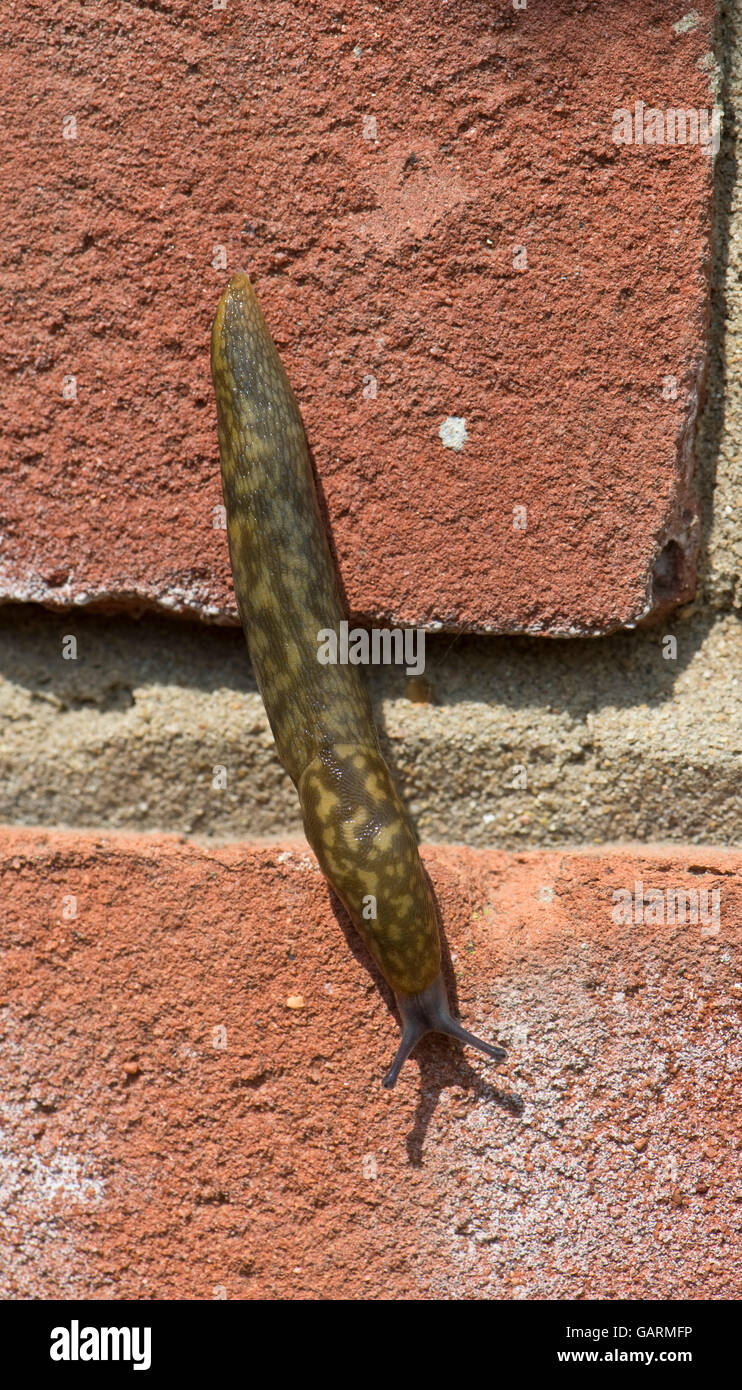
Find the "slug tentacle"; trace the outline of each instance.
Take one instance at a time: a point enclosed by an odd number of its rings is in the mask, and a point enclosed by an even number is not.
[[[346,616],[319,507],[307,445],[298,405],[248,277],[241,271],[231,278],[219,302],[212,333],[211,360],[217,406],[223,491],[236,599],[254,670],[281,761],[298,790],[307,837],[326,876],[338,894],[397,997],[405,1026],[401,1046],[383,1085],[393,1087],[405,1059],[425,1031],[440,1031],[470,1044],[499,1061],[506,1054],[467,1033],[450,1015],[440,972],[441,951],[434,903],[411,824],[381,753],[367,689],[357,666],[321,663],[318,647],[322,633],[337,631]]]
[[[401,1068],[421,1038],[430,1032],[439,1032],[475,1047],[497,1061],[503,1061],[506,1056],[505,1049],[485,1042],[463,1028],[459,1022],[451,1016],[445,986],[440,972],[422,993],[412,995],[396,994],[403,1025],[403,1032],[399,1047],[391,1067],[382,1082],[385,1089],[392,1089],[395,1085]]]

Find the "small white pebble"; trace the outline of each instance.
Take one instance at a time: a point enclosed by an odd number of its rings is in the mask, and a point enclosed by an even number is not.
[[[440,426],[439,433],[443,446],[460,452],[468,438],[465,418],[450,416]]]

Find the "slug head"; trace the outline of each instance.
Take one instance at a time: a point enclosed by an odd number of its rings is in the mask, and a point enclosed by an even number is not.
[[[440,972],[427,988],[419,994],[409,995],[395,993],[402,1020],[403,1030],[400,1045],[391,1067],[383,1080],[384,1089],[392,1089],[395,1085],[402,1067],[420,1039],[429,1032],[440,1032],[478,1049],[496,1061],[503,1061],[507,1055],[504,1049],[487,1043],[467,1031],[451,1016],[445,988]]]

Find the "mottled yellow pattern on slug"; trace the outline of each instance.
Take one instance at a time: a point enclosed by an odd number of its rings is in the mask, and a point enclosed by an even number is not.
[[[296,784],[322,742],[377,742],[371,708],[364,682],[345,668],[319,664],[317,634],[323,628],[336,627],[345,615],[339,596],[335,571],[319,509],[303,426],[295,397],[247,276],[239,273],[231,279],[218,305],[212,336],[212,371],[217,402],[222,477],[231,561],[237,601],[253,665],[281,760]]]
[[[415,836],[379,749],[349,744],[325,745],[305,770],[298,785],[306,833],[324,873],[337,892],[393,989],[406,993],[417,993],[427,986],[440,969],[440,948],[434,905],[420,859]]]
[[[409,820],[380,751],[369,698],[358,667],[320,664],[317,658],[319,630],[337,627],[346,615],[340,600],[334,565],[320,514],[304,431],[295,397],[247,276],[240,272],[231,278],[218,307],[212,334],[212,371],[217,402],[222,475],[230,553],[236,596],[252,662],[282,762],[298,789],[307,836],[320,864],[393,989],[404,994],[418,995],[436,977],[440,964],[440,946],[434,904]],[[369,899],[375,899],[375,916],[369,914]]]

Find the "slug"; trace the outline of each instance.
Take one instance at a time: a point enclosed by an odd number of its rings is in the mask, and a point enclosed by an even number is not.
[[[382,756],[366,684],[357,666],[319,664],[318,635],[322,629],[335,629],[346,616],[319,507],[304,429],[295,396],[247,275],[240,271],[231,278],[219,302],[212,331],[211,362],[217,409],[222,481],[235,594],[253,668],[281,761],[297,789],[306,836],[324,874],[342,902],[395,995],[402,1021],[402,1041],[382,1085],[393,1088],[403,1064],[421,1037],[431,1031],[448,1034],[500,1061],[506,1053],[468,1033],[451,1015],[441,971],[441,948],[433,896],[419,856],[415,834]]]

